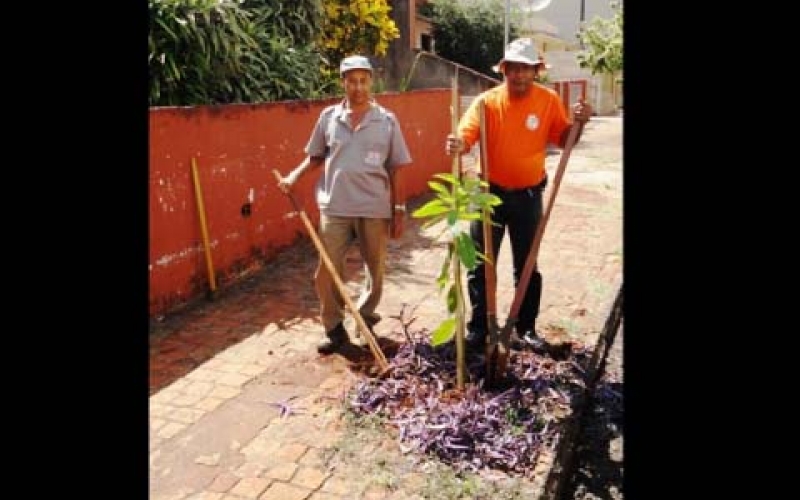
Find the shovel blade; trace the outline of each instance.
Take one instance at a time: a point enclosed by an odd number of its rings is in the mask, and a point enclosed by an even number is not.
[[[506,371],[508,367],[508,363],[510,350],[510,334],[514,322],[510,321],[502,329],[495,325],[490,329],[489,342],[486,347],[486,362],[487,384],[490,387],[505,379]]]
[[[509,354],[507,346],[500,343],[487,345],[486,354],[486,376],[487,386],[491,387],[496,385],[504,379],[507,367]]]

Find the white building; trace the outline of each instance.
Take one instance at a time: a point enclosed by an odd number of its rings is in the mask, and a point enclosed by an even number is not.
[[[538,47],[551,67],[547,72],[551,82],[561,82],[559,88],[569,86],[573,91],[561,96],[571,104],[577,99],[577,90],[571,82],[579,80],[587,80],[586,96],[598,114],[602,115],[615,113],[621,102],[620,90],[612,75],[591,75],[590,71],[579,68],[575,54],[580,48],[577,36],[582,20],[589,22],[596,17],[611,19],[614,13],[609,0],[552,0],[541,10],[531,12],[531,6],[542,5],[547,0],[508,0],[513,16],[521,16],[520,26],[523,36],[530,36],[536,40]]]
[[[581,18],[581,10],[583,9],[584,20],[588,22],[595,17],[611,19],[614,13],[610,6],[610,0],[551,0],[547,6],[535,14],[558,29],[558,36],[571,44],[578,44],[577,35]],[[523,9],[532,4],[542,0],[510,0],[512,4],[512,9],[517,8]]]

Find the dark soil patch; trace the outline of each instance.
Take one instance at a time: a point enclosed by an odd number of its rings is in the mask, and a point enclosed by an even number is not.
[[[573,399],[579,397],[586,385],[585,373],[591,352],[583,346],[573,345],[566,356],[558,359],[528,351],[511,350],[505,383],[493,389],[485,388],[485,359],[481,353],[468,353],[466,360],[470,379],[460,391],[456,383],[456,348],[453,342],[437,347],[430,346],[427,334],[416,334],[413,341],[393,346],[395,352],[389,357],[390,369],[383,378],[365,378],[357,383],[348,400],[348,405],[356,414],[383,416],[397,435],[401,451],[434,456],[460,472],[477,472],[491,469],[523,477],[532,476],[540,452],[554,443],[563,430],[560,425],[562,420],[571,414]]]

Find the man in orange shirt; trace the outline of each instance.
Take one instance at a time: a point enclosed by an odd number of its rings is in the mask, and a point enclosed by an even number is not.
[[[545,64],[530,38],[521,38],[510,43],[495,69],[504,75],[504,83],[484,92],[472,102],[459,123],[456,134],[448,134],[445,151],[451,155],[466,152],[480,139],[479,102],[485,101],[486,151],[491,192],[501,198],[502,203],[493,210],[492,260],[495,261],[507,227],[511,243],[515,287],[519,280],[543,211],[542,194],[547,181],[545,162],[548,143],[563,148],[572,126],[561,99],[555,91],[535,81]],[[488,334],[484,266],[482,260],[477,267],[468,273],[468,291],[472,309],[465,339],[471,349],[483,348]],[[534,268],[517,319],[515,345],[524,344],[535,350],[545,350],[546,344],[535,331],[535,322],[539,312],[543,276]],[[581,101],[572,107],[573,121],[587,123],[592,113],[591,106]],[[479,252],[484,253],[483,224],[479,219],[470,225],[471,236]]]

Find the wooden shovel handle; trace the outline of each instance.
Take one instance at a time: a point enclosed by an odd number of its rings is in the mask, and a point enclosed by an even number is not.
[[[528,255],[518,283],[508,317],[508,321],[512,323],[516,321],[522,301],[525,295],[530,278],[537,261],[540,244],[562,180],[569,157],[584,124],[583,122],[577,122],[571,128],[560,158],[547,202],[541,218],[536,228],[532,245]]]
[[[491,217],[489,210],[484,208],[483,232],[484,254],[488,257],[484,264],[485,286],[487,309],[487,318],[489,321],[489,331],[495,329],[496,313],[496,271],[494,250],[493,245],[493,235]],[[487,184],[485,189],[488,194],[489,190],[489,164],[488,159],[485,108],[485,103],[482,98],[479,103],[479,110],[480,130],[479,145],[481,168],[481,177]]]

